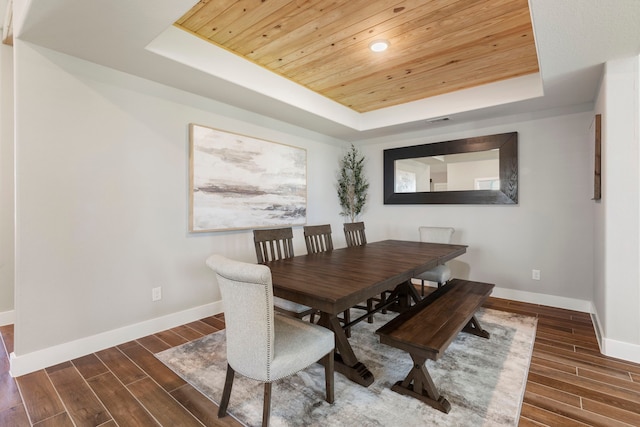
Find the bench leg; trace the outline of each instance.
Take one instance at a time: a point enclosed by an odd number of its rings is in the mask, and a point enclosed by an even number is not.
[[[467,324],[462,330],[462,331],[484,338],[490,338],[490,333],[483,329],[480,325],[476,317],[474,315]]]
[[[416,398],[445,413],[450,413],[451,405],[444,397],[440,395],[426,367],[425,363],[426,359],[422,357],[411,355],[414,363],[413,367],[404,380],[396,382],[391,388],[395,392]]]

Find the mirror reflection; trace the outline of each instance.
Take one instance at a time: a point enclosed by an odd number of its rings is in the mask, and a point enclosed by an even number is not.
[[[499,149],[492,150],[403,159],[394,161],[395,179],[395,193],[403,193],[475,190],[500,190],[499,165]]]
[[[384,204],[518,204],[518,167],[517,132],[505,133],[387,149],[383,150],[384,190]]]

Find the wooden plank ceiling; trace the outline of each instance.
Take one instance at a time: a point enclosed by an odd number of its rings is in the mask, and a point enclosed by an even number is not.
[[[538,62],[529,9],[528,0],[210,0],[201,0],[174,24],[179,27],[359,112],[367,112],[458,90],[538,72]],[[386,38],[391,44],[385,52],[375,53],[368,49],[370,41]]]

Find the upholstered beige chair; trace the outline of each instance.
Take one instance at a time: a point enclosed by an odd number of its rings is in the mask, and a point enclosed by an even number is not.
[[[451,243],[451,238],[456,229],[449,227],[431,227],[424,226],[419,227],[420,239],[421,242],[442,243],[446,244]],[[422,273],[415,278],[421,280],[421,294],[424,298],[424,289],[425,281],[434,282],[440,287],[448,281],[451,277],[451,271],[448,265],[442,264]]]
[[[253,230],[257,262],[261,263],[294,257],[293,242],[293,232],[291,226],[286,228]],[[280,312],[295,317],[302,318],[310,314],[310,321],[313,322],[316,310],[306,305],[300,304],[278,297],[274,297],[274,301],[275,309]]]
[[[321,360],[325,367],[326,401],[332,404],[334,400],[334,354],[335,338],[333,332],[328,329],[290,317],[281,315],[274,315],[272,279],[270,269],[263,265],[238,262],[219,255],[212,255],[206,260],[207,265],[215,271],[222,298],[226,328],[227,352],[227,373],[218,416],[225,417],[229,401],[235,372],[247,377],[264,383],[263,427],[269,425],[272,383],[282,378],[292,375],[316,362]]]

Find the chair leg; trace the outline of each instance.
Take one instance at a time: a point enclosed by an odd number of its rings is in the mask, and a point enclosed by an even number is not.
[[[227,363],[227,369],[225,383],[221,400],[218,413],[218,419],[226,416],[229,401],[233,382],[235,372],[231,366]]]
[[[373,310],[374,300],[371,298],[367,300],[367,311],[371,312]],[[371,316],[368,316],[367,321],[369,323],[373,323],[373,315],[369,315]]]
[[[331,404],[334,403],[334,350],[333,350],[324,357],[322,363],[324,364],[325,368],[326,397],[326,401]]]
[[[263,410],[263,414],[262,427],[268,427],[270,418],[271,395],[272,387],[272,382],[268,382],[264,384],[264,397]]]
[[[387,299],[387,291],[385,291],[381,293],[381,304],[383,305],[386,303]],[[387,311],[388,310],[384,309],[381,312],[386,315]]]
[[[424,288],[425,284],[423,279],[421,279],[421,296],[424,297],[425,295],[424,291],[425,287]]]
[[[348,309],[343,312],[343,319],[346,325],[347,324],[350,322],[350,309]],[[345,329],[345,331],[347,338],[349,338],[351,337],[350,331],[350,328]]]

